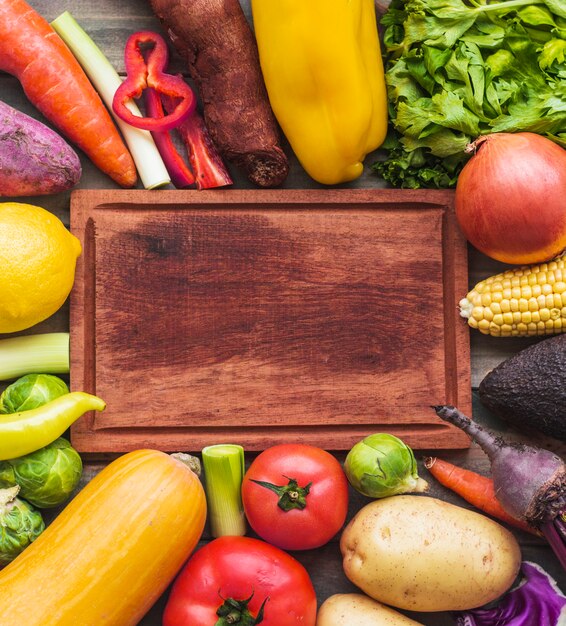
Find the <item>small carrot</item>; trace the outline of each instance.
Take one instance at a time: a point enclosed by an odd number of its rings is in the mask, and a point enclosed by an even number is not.
[[[67,137],[87,154],[93,163],[123,187],[133,187],[137,178],[135,164],[105,106],[78,62],[59,36],[45,19],[23,0],[1,0],[0,5],[0,69],[15,76],[20,82],[29,101]]]
[[[424,465],[439,483],[453,491],[475,507],[491,516],[527,532],[540,536],[539,532],[527,523],[512,516],[505,511],[496,497],[493,481],[488,477],[479,474],[434,457],[427,457],[424,461]]]

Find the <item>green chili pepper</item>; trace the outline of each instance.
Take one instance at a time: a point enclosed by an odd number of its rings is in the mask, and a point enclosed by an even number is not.
[[[0,460],[13,459],[35,451],[49,444],[65,432],[67,428],[85,413],[91,410],[103,411],[107,404],[99,397],[83,392],[73,392],[61,396],[35,409],[11,414],[0,415]]]

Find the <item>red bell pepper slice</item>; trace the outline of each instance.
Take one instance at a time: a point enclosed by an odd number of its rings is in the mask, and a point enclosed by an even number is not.
[[[171,177],[171,181],[176,188],[181,189],[191,186],[195,183],[194,175],[177,150],[175,146],[169,131],[152,131],[152,136],[165,165],[167,170]],[[161,100],[153,88],[147,88],[144,93],[145,97],[146,113],[153,118],[163,118],[165,114]]]
[[[165,73],[165,69],[168,62],[168,50],[166,42],[159,34],[148,31],[140,31],[130,36],[126,44],[125,51],[126,78],[115,92],[112,105],[113,110],[120,119],[134,127],[150,131],[166,131],[175,128],[193,112],[196,106],[196,99],[194,93],[187,83],[180,77]],[[126,105],[131,98],[140,98],[145,88],[152,88],[159,94],[175,98],[176,104],[174,110],[162,117],[141,117],[132,113]]]
[[[179,125],[176,130],[185,144],[195,178],[195,182],[198,189],[208,189],[226,186],[234,184],[231,177],[209,134],[204,120],[196,109],[192,114]],[[163,97],[163,104],[165,111],[172,111],[176,105],[173,98]]]

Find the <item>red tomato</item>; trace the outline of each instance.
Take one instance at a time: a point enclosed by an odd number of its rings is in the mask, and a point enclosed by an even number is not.
[[[274,546],[260,540],[248,537],[225,536],[213,540],[193,554],[175,581],[164,611],[163,626],[219,626],[232,623],[250,625],[259,623],[263,626],[314,626],[316,622],[317,601],[315,591],[306,569],[290,555]],[[226,618],[230,612],[232,621]]]
[[[257,456],[244,476],[242,487],[242,497],[245,514],[252,529],[264,540],[286,550],[302,550],[320,547],[329,541],[344,525],[348,508],[348,482],[340,463],[329,453],[317,447],[301,444],[280,444],[267,449]]]

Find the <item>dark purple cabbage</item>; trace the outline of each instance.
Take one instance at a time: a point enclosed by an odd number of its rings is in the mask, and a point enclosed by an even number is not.
[[[462,612],[453,613],[457,626],[563,626],[566,622],[566,597],[558,588],[555,581],[539,565],[528,562],[523,562],[521,568],[521,578],[518,584],[500,598],[496,605]]]

